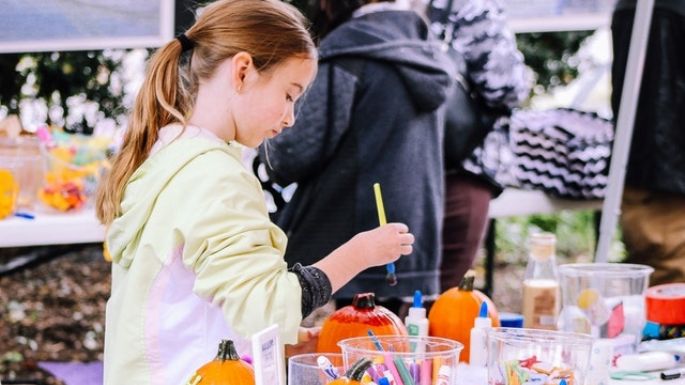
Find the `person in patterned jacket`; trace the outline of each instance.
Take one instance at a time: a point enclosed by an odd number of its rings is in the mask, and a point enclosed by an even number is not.
[[[426,5],[426,14],[430,21],[432,31],[461,55],[466,63],[465,77],[472,89],[488,107],[502,114],[497,125],[528,97],[532,84],[532,72],[524,63],[522,54],[517,48],[514,34],[506,28],[504,11],[496,0],[435,0]],[[443,291],[457,285],[472,264],[485,232],[490,200],[501,191],[501,187],[488,171],[487,165],[498,160],[485,159],[485,152],[478,145],[473,154],[464,161],[462,167],[446,170],[446,196],[443,235],[443,259],[441,265],[441,287]]]

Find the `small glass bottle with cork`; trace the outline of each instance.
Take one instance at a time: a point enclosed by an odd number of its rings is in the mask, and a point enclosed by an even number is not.
[[[553,233],[533,233],[529,239],[529,258],[523,284],[523,305],[524,327],[529,328],[555,330],[560,309],[560,290],[555,253],[556,249],[556,238]]]

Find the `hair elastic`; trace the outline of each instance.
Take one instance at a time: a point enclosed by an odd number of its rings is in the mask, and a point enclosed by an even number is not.
[[[183,52],[187,51],[191,49],[195,46],[195,43],[191,40],[183,33],[182,33],[175,37],[181,44]]]

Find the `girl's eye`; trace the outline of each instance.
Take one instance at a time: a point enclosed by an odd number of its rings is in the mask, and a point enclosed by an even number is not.
[[[288,94],[286,94],[286,99],[288,102],[292,102],[294,99]]]

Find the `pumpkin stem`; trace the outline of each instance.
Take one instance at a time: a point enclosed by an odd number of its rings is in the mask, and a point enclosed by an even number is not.
[[[467,273],[462,279],[459,285],[459,290],[461,291],[465,291],[470,292],[474,290],[474,285],[475,277],[473,274]]]
[[[349,380],[360,382],[364,374],[371,366],[373,362],[370,358],[363,357],[353,364],[348,370],[345,375]]]
[[[361,293],[355,295],[352,302],[353,307],[360,309],[375,309],[375,293]]]
[[[236,360],[240,360],[240,358],[236,351],[235,346],[232,340],[222,340],[219,345],[219,347],[216,359],[222,361],[230,360],[234,361]]]

